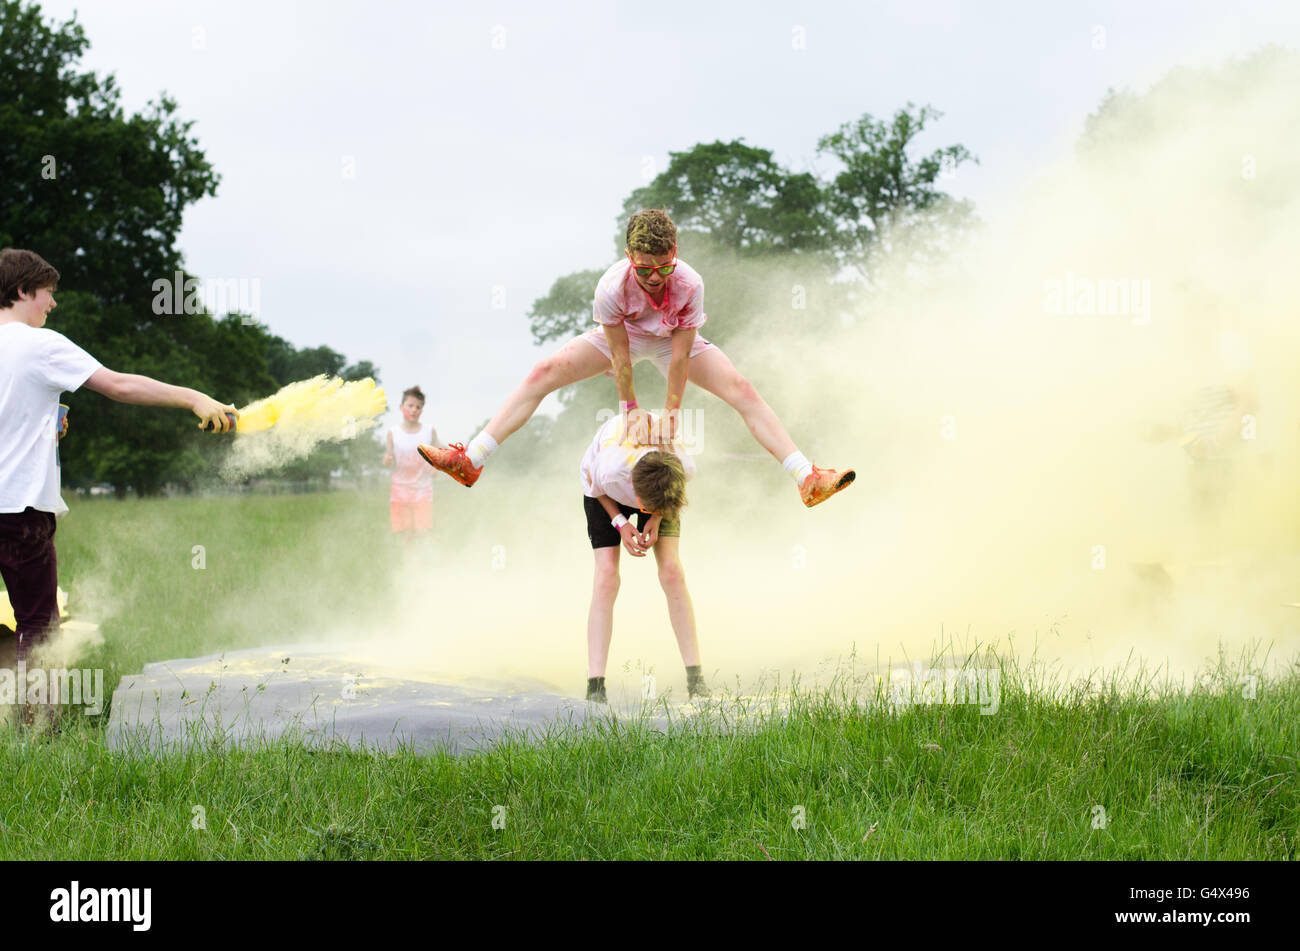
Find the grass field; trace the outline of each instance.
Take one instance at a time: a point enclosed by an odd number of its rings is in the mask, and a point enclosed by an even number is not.
[[[1294,859],[1300,845],[1300,676],[1261,680],[1248,692],[1223,660],[1189,691],[1171,691],[1152,683],[1035,684],[1010,660],[1002,662],[1001,701],[996,715],[981,715],[976,705],[854,704],[846,681],[824,693],[797,693],[790,716],[730,735],[705,731],[662,734],[626,725],[537,747],[510,741],[485,754],[464,758],[309,751],[288,744],[228,752],[196,751],[159,760],[129,758],[104,749],[104,716],[70,716],[62,733],[26,741],[11,727],[0,731],[0,859],[370,858],[679,859],[935,858],[962,859]],[[149,661],[256,645],[266,638],[268,602],[276,605],[276,625],[306,629],[338,614],[357,587],[382,598],[389,582],[385,496],[331,495],[77,503],[57,535],[64,585],[94,605],[105,639],[75,663],[106,669],[106,690]]]

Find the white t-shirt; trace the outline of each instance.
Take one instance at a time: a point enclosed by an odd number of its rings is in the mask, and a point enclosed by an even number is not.
[[[14,321],[0,325],[0,513],[18,513],[29,507],[61,516],[69,510],[59,494],[61,473],[57,453],[58,406],[60,393],[77,391],[102,364],[58,332]]]
[[[587,450],[580,467],[580,480],[584,496],[594,498],[604,494],[624,505],[639,507],[632,481],[632,470],[643,456],[659,447],[651,446],[638,446],[624,433],[621,415],[614,415],[600,428]],[[695,475],[696,467],[693,458],[685,449],[679,434],[670,448],[681,460],[687,481]]]

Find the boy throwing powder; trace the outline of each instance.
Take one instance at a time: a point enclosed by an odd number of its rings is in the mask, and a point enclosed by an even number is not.
[[[48,314],[57,306],[53,296],[60,274],[34,252],[8,248],[0,250],[0,571],[16,617],[16,663],[24,662],[59,626],[55,545],[56,519],[69,511],[60,494],[61,471],[55,442],[59,436],[59,393],[85,387],[121,403],[190,409],[199,419],[201,427],[224,433],[232,426],[226,415],[238,412],[195,390],[170,385],[142,375],[119,373],[102,366],[95,358],[61,334],[44,327]],[[35,718],[35,707],[24,706],[26,723]]]
[[[680,512],[686,503],[685,482],[695,474],[695,462],[677,439],[666,452],[636,442],[620,416],[614,416],[599,429],[579,466],[587,529],[596,562],[588,625],[588,699],[606,703],[605,672],[613,628],[613,608],[619,587],[620,544],[633,557],[642,557],[653,548],[658,565],[658,577],[667,600],[669,616],[686,669],[689,697],[709,696],[701,668],[695,618],[679,556]],[[637,516],[635,529],[628,517]]]

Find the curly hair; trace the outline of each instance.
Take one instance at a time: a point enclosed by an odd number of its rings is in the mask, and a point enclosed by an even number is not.
[[[687,478],[681,461],[674,453],[656,450],[645,454],[635,465],[632,472],[633,487],[644,508],[662,515],[665,520],[676,520],[682,508],[687,504],[685,487]]]
[[[19,292],[32,294],[41,289],[49,289],[52,293],[57,287],[59,272],[34,252],[11,248],[5,248],[0,251],[0,309],[7,309],[19,299]]]
[[[627,229],[627,250],[632,253],[642,253],[657,256],[670,253],[677,244],[677,228],[665,209],[645,209],[635,214],[630,218]]]

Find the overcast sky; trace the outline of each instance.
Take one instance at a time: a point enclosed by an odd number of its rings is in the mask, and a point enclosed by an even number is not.
[[[189,270],[200,277],[258,279],[262,320],[297,345],[327,344],[353,359],[373,360],[391,397],[417,382],[430,398],[425,414],[443,441],[466,440],[546,349],[533,348],[525,314],[559,274],[613,264],[612,238],[623,199],[675,150],[742,137],[796,171],[830,169],[814,155],[817,138],[868,112],[881,119],[909,100],[945,113],[921,143],[927,149],[960,142],[981,158],[946,184],[984,208],[1071,145],[1109,86],[1144,90],[1174,65],[1210,65],[1273,41],[1300,48],[1300,5],[1293,2],[955,2],[737,2],[447,3],[258,0],[54,0],[41,4],[46,17],[79,17],[92,44],[85,65],[117,76],[128,111],[166,91],[174,97],[222,180],[217,194],[189,210],[180,241]]]

